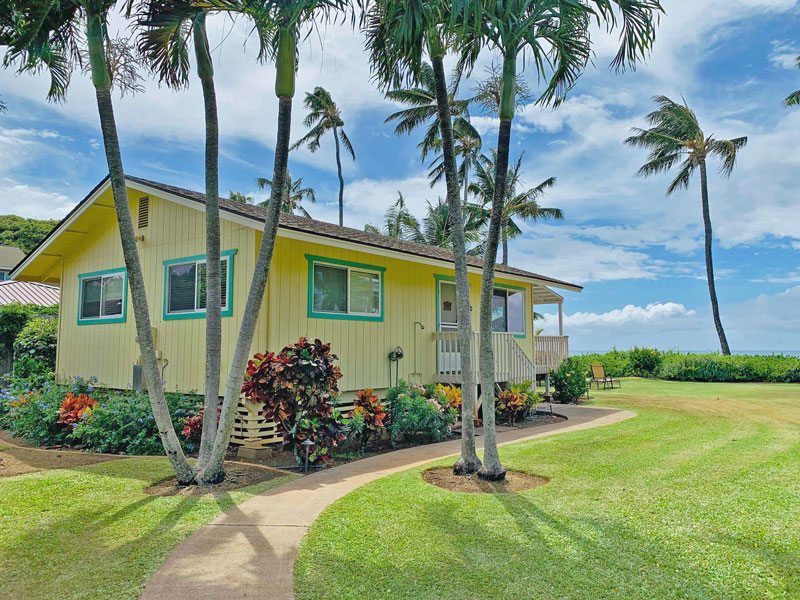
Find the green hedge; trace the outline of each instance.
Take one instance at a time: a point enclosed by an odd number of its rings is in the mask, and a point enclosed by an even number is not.
[[[591,364],[602,364],[608,376],[614,377],[633,376],[654,377],[668,380],[702,382],[757,382],[800,383],[800,357],[780,355],[740,355],[724,356],[714,353],[703,354],[689,353],[683,354],[673,351],[661,351],[645,348],[636,348],[626,351],[613,350],[604,354],[597,353],[572,356],[574,367],[588,372]]]

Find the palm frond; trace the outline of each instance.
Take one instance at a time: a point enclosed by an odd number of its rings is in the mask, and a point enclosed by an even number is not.
[[[353,160],[356,160],[356,156],[351,142],[344,129],[339,129],[338,131],[340,139],[345,148],[351,156]]]
[[[683,163],[679,172],[676,177],[667,188],[666,195],[668,196],[680,189],[688,189],[690,179],[695,167],[690,159],[686,159]]]
[[[727,178],[730,177],[734,168],[738,152],[742,148],[747,144],[748,137],[741,137],[728,140],[713,140],[709,145],[709,154],[721,159],[720,170],[721,175]]]

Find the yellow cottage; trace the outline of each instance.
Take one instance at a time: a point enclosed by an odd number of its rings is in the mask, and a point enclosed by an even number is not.
[[[330,342],[344,374],[340,384],[345,401],[361,388],[385,389],[398,377],[413,382],[459,382],[460,368],[456,340],[455,292],[450,251],[291,215],[283,214],[267,288],[251,352],[277,351],[304,336]],[[139,355],[110,183],[107,177],[13,270],[12,279],[61,285],[61,296],[56,374],[60,382],[76,376],[97,377],[104,386],[124,389],[137,386]],[[205,223],[203,194],[134,177],[127,177],[128,197],[134,221],[159,359],[168,391],[202,392],[204,381],[204,323]],[[580,292],[582,287],[516,268],[498,265],[494,302],[496,371],[498,381],[530,380],[559,364],[569,351],[561,323],[562,298],[554,289]],[[221,200],[221,240],[223,267],[223,382],[231,358],[261,238],[265,208]],[[534,305],[558,304],[560,336],[535,336],[533,319]],[[481,261],[470,258],[470,281],[473,306],[478,306]],[[474,310],[473,327],[477,330],[478,310]]]

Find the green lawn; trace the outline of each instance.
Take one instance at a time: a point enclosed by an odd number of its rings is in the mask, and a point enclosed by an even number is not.
[[[549,485],[514,495],[472,495],[449,492],[422,482],[418,468],[365,485],[328,508],[313,526],[302,547],[295,570],[296,598],[422,598],[473,599],[501,598],[638,599],[669,598],[800,599],[800,385],[702,384],[625,380],[623,390],[593,392],[593,404],[631,409],[640,416],[620,424],[503,447],[500,454],[507,467],[550,477]]]
[[[291,476],[279,478],[217,497],[157,497],[142,493],[144,488],[171,475],[172,471],[165,458],[132,458],[71,469],[56,470],[0,479],[0,598],[17,599],[97,599],[138,598],[141,588],[181,540],[210,521],[222,510],[287,480]]]

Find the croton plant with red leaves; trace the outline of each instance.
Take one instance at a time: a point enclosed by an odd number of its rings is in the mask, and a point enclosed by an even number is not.
[[[76,425],[84,416],[89,414],[97,402],[85,394],[80,394],[76,396],[73,392],[67,393],[59,409],[59,417],[56,423],[68,425]]]
[[[312,342],[302,337],[297,343],[286,347],[279,353],[256,354],[249,362],[242,390],[244,395],[252,401],[264,403],[264,416],[276,423],[278,433],[283,435],[285,448],[292,449],[300,465],[305,461],[305,448],[301,443],[310,439],[314,444],[309,453],[309,463],[323,463],[330,459],[332,450],[345,439],[347,421],[335,407],[335,399],[339,392],[338,381],[342,376],[339,367],[333,364],[337,358],[330,350],[330,344],[324,344],[318,338]]]
[[[356,393],[355,407],[351,414],[354,416],[359,416],[363,421],[364,426],[361,432],[360,441],[361,450],[364,451],[372,434],[380,432],[384,427],[384,421],[387,416],[385,409],[378,396],[374,394],[373,390],[368,388],[360,391]]]

